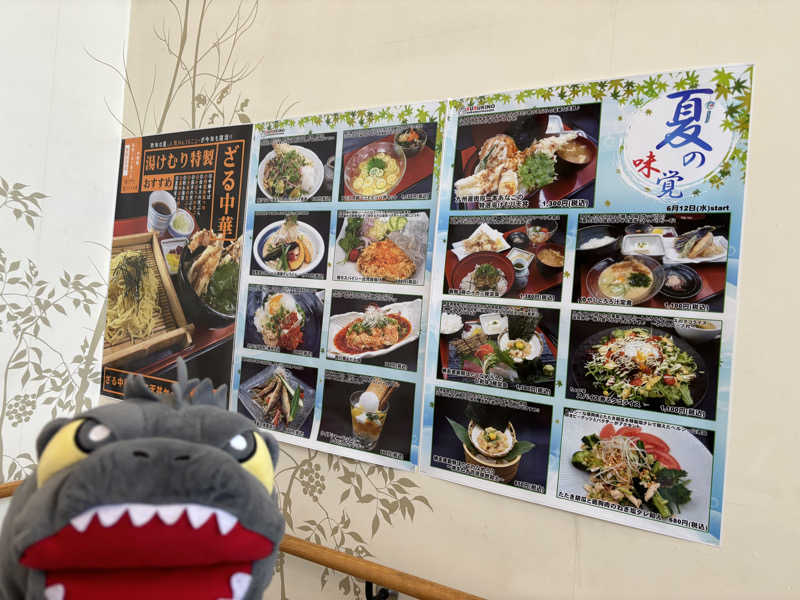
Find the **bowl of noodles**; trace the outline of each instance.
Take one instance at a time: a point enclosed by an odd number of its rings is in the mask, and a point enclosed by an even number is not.
[[[617,300],[630,305],[637,305],[645,303],[659,293],[665,281],[664,269],[659,262],[645,255],[625,257],[621,259],[610,257],[596,263],[589,271],[586,276],[586,286],[589,293],[592,298]]]
[[[405,174],[406,168],[406,156],[402,148],[392,142],[378,141],[369,144],[352,153],[345,164],[344,171],[345,185],[350,195],[365,198],[378,198],[390,195],[397,187]]]

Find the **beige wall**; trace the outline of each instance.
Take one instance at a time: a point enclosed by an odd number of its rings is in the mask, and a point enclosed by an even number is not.
[[[252,28],[239,39],[233,53],[238,65],[254,64],[253,73],[236,83],[223,102],[227,116],[246,97],[250,102],[240,110],[256,121],[273,117],[283,99],[299,102],[289,114],[303,114],[725,63],[756,62],[744,252],[722,548],[714,549],[503,498],[410,474],[417,487],[411,493],[427,498],[432,510],[417,502],[413,520],[397,513],[371,537],[374,504],[339,499],[346,487],[324,455],[286,448],[279,485],[294,485],[291,515],[296,528],[305,520],[341,519],[344,510],[376,561],[491,598],[625,598],[698,597],[711,598],[798,597],[796,537],[800,534],[800,481],[794,457],[800,411],[793,374],[797,373],[795,343],[797,327],[789,308],[797,306],[794,255],[799,191],[795,150],[800,86],[794,73],[800,49],[796,30],[800,3],[789,1],[542,1],[432,0],[395,2],[327,0],[262,0]],[[129,69],[140,117],[156,71],[152,116],[144,115],[144,132],[154,132],[161,118],[174,62],[152,29],[172,26],[175,44],[176,18],[169,4],[157,0],[132,2]],[[268,593],[268,598],[353,598],[352,587],[333,574],[320,594],[321,568],[290,558]],[[180,88],[164,119],[166,131],[192,125],[189,85]],[[205,17],[201,43],[223,29],[238,2],[217,0]],[[124,122],[139,133],[134,105],[128,96]],[[201,1],[192,1],[189,33],[195,32]],[[315,464],[320,466],[316,490],[306,485]],[[371,474],[377,490],[384,486],[381,474]],[[196,106],[194,126],[209,124],[199,117]],[[203,71],[217,64],[206,56]],[[336,535],[329,535],[326,543],[337,545]]]

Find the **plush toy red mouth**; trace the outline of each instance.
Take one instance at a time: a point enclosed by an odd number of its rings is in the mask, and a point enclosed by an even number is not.
[[[226,599],[241,600],[249,587],[253,562],[270,556],[274,543],[262,535],[244,528],[232,514],[224,510],[196,504],[116,504],[101,506],[85,511],[56,533],[33,544],[23,552],[20,562],[29,568],[46,571],[45,600],[107,600],[176,599],[211,600]]]

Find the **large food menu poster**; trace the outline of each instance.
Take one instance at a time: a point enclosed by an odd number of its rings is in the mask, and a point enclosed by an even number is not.
[[[752,66],[731,66],[584,83],[451,100],[444,129],[443,158],[432,277],[424,411],[419,465],[425,473],[488,491],[686,539],[718,544],[720,535],[752,72]]]
[[[216,386],[229,384],[239,273],[252,128],[249,124],[236,126],[122,139],[118,185],[112,243],[103,360],[102,393],[121,398],[125,379],[130,372],[141,373],[154,393],[168,392],[177,376],[177,359],[183,358],[192,377],[210,377]]]
[[[155,328],[132,319],[108,322],[103,390],[118,394],[126,368],[149,374],[154,388],[174,377],[174,357],[189,356],[194,374],[231,382],[230,406],[284,441],[388,466],[411,469],[482,490],[695,541],[719,545],[753,66],[740,64],[303,117],[237,127],[123,141],[114,255],[129,251],[109,294],[150,302]],[[131,343],[131,330],[143,327],[145,342]]]

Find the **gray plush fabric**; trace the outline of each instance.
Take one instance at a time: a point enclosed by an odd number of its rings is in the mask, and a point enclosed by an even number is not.
[[[126,382],[124,402],[98,407],[74,418],[90,418],[106,426],[113,432],[114,440],[91,451],[87,457],[55,473],[38,489],[35,473],[16,490],[0,536],[0,600],[44,599],[45,573],[27,568],[18,562],[25,549],[70,524],[70,520],[88,509],[102,505],[129,503],[159,504],[192,503],[225,510],[235,516],[242,527],[262,535],[275,544],[271,555],[253,563],[251,582],[242,600],[255,600],[261,597],[272,576],[279,543],[284,533],[285,523],[277,502],[277,489],[270,494],[261,482],[242,467],[230,447],[229,441],[238,434],[259,435],[265,440],[275,468],[279,447],[270,435],[258,432],[250,420],[226,410],[226,389],[214,390],[210,381],[187,380],[185,365],[179,364],[179,381],[173,385],[173,395],[161,398],[151,392],[140,376],[129,376]],[[37,441],[39,457],[53,436],[73,419],[58,419],[44,428]]]

